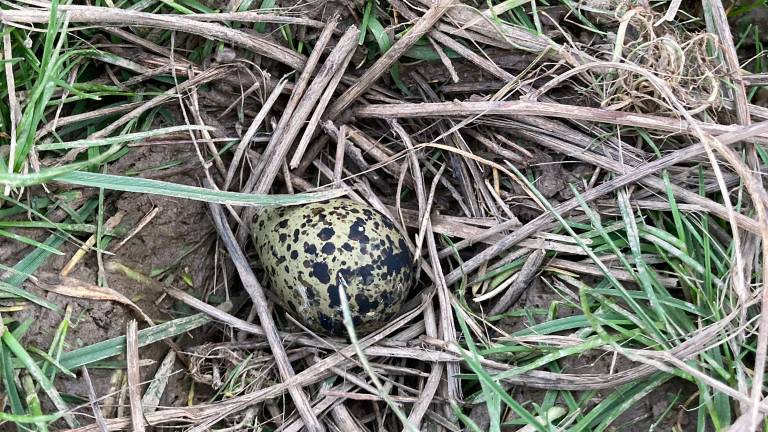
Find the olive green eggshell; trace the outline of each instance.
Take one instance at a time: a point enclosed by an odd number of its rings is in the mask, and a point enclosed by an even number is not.
[[[413,278],[412,255],[402,235],[386,217],[372,208],[347,199],[334,199],[327,201],[298,206],[267,209],[260,214],[253,224],[253,235],[257,253],[269,280],[269,289],[286,305],[292,308],[296,317],[312,330],[338,335],[345,334],[338,286],[344,286],[356,332],[367,333],[382,327],[398,312],[405,299]]]

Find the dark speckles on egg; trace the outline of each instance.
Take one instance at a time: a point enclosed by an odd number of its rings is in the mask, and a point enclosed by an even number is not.
[[[325,227],[320,230],[318,234],[319,239],[323,241],[328,241],[335,235],[335,231],[333,228],[329,227]]]
[[[335,285],[327,285],[327,293],[329,301],[329,305],[333,308],[340,308],[341,304],[338,287]]]
[[[357,217],[354,222],[349,228],[348,237],[350,240],[357,241],[361,243],[369,243],[369,238],[366,234],[366,223],[364,219]]]
[[[355,301],[358,307],[358,312],[363,315],[367,314],[368,312],[375,311],[379,305],[379,301],[375,300],[370,300],[366,295],[362,293],[355,294]]]
[[[405,269],[410,266],[411,255],[407,247],[404,250],[405,243],[401,238],[400,243],[400,248],[398,252],[391,253],[382,260],[382,264],[385,266],[387,275],[393,276],[400,273]]]
[[[335,245],[331,242],[326,242],[323,246],[321,250],[324,254],[329,255],[333,254],[334,253],[336,249]]]
[[[317,252],[317,248],[315,244],[310,244],[312,243],[305,242],[304,245],[304,252],[309,255],[315,255]]]
[[[354,272],[350,268],[342,267],[337,270],[336,276],[336,284],[343,284],[348,286],[353,282]]]
[[[375,270],[374,266],[370,264],[366,264],[366,265],[359,267],[356,272],[358,276],[364,285],[370,285],[374,282],[375,278],[374,271]]]
[[[381,294],[381,302],[386,306],[388,306],[392,304],[395,298],[390,291],[386,291]]]
[[[331,317],[321,312],[317,314],[318,323],[321,329],[325,330],[327,333],[336,334],[340,333],[342,328],[339,324],[339,320]]]
[[[388,219],[384,218],[382,221],[383,226],[388,230],[396,230],[396,228],[394,224]]]
[[[330,278],[329,269],[327,263],[323,262],[315,262],[312,266],[312,270],[310,275],[316,278],[320,282],[324,284],[330,283]]]
[[[405,299],[412,280],[412,256],[402,235],[388,219],[375,210],[347,199],[335,199],[329,201],[298,206],[283,207],[276,211],[264,211],[254,225],[254,242],[259,258],[268,278],[267,287],[279,298],[296,309],[293,316],[315,331],[340,335],[346,335],[338,289],[342,285],[347,295],[357,332],[364,334],[380,328],[399,310]]]

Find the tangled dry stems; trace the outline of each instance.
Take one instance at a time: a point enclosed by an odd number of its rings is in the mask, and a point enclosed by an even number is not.
[[[313,395],[311,411],[289,417],[283,424],[285,430],[299,430],[305,420],[321,418],[324,410],[356,397],[374,397],[383,390],[372,388],[354,353],[382,361],[372,369],[388,378],[386,385],[401,390],[401,400],[409,400],[420,392],[386,375],[395,371],[386,359],[407,359],[394,367],[423,381],[422,394],[444,408],[462,401],[457,371],[466,350],[461,347],[453,316],[459,313],[474,337],[490,346],[504,340],[550,348],[576,346],[585,339],[517,338],[504,334],[504,329],[486,322],[482,310],[475,310],[447,287],[467,279],[483,301],[495,297],[478,278],[528,254],[531,273],[538,269],[533,250],[564,251],[568,245],[546,246],[535,234],[554,235],[555,221],[578,210],[581,204],[575,197],[548,209],[545,198],[535,194],[514,171],[536,157],[506,144],[500,137],[514,134],[544,148],[616,174],[614,178],[584,189],[581,200],[592,201],[618,189],[629,203],[629,189],[641,184],[731,222],[737,267],[730,280],[718,280],[718,287],[727,287],[733,299],[720,298],[729,314],[692,333],[678,335],[665,350],[624,348],[608,343],[594,348],[644,364],[610,374],[573,374],[536,370],[518,372],[514,366],[489,357],[479,362],[494,372],[517,371],[504,380],[505,384],[564,390],[606,389],[674,368],[696,375],[699,380],[739,401],[745,409],[737,424],[749,426],[767,407],[759,392],[763,379],[757,372],[751,398],[746,396],[747,386],[735,390],[712,376],[685,368],[686,361],[721,344],[742,341],[756,326],[746,313],[762,294],[742,268],[767,254],[739,247],[740,227],[763,237],[762,247],[768,245],[762,203],[768,202],[762,182],[729,146],[742,140],[765,139],[765,124],[741,130],[725,120],[735,102],[721,94],[721,81],[729,78],[715,53],[724,50],[720,39],[710,34],[688,33],[684,26],[660,21],[660,16],[644,9],[622,7],[614,18],[618,33],[613,53],[602,53],[603,61],[556,45],[546,37],[528,35],[468,8],[421,4],[429,9],[394,2],[404,15],[418,19],[429,13],[419,29],[439,41],[458,36],[475,43],[504,48],[544,49],[568,72],[547,79],[537,91],[531,87],[547,68],[519,75],[495,94],[483,94],[479,100],[440,104],[425,80],[417,82],[426,104],[412,105],[395,103],[356,108],[357,119],[342,118],[342,128],[327,123],[324,131],[346,147],[332,156],[319,145],[305,145],[289,167],[286,160],[260,159],[255,172],[269,172],[244,189],[268,191],[279,176],[287,187],[305,191],[313,186],[301,175],[308,170],[327,183],[340,184],[355,198],[367,200],[416,233],[414,246],[422,257],[421,266],[432,285],[394,325],[353,345],[316,346],[305,343],[312,336],[280,334],[280,340],[314,348],[317,358],[309,361],[289,350],[282,353],[289,363],[307,366],[296,374],[277,371],[260,360],[264,344],[230,346],[221,344],[200,346],[191,356],[190,373],[197,381],[222,390],[225,376],[235,382],[224,400],[211,404],[167,409],[145,416],[149,424],[187,423],[202,431],[228,415],[232,429],[254,418],[254,407],[295,388]],[[348,105],[364,94],[413,41],[407,39],[337,97],[318,83],[309,98],[294,86],[295,103],[278,121],[291,131],[291,140],[277,136],[271,147],[288,157],[303,123],[327,96],[331,121],[342,115]],[[630,119],[658,122],[627,124],[670,134],[685,134],[683,141],[699,141],[651,163],[648,154],[614,138],[595,146],[590,132],[606,133],[588,122],[596,119],[617,126]],[[667,183],[654,174],[704,155],[708,156],[707,187],[722,190],[723,203]],[[132,119],[204,82],[222,79],[232,69],[222,64],[128,112],[100,135],[105,136]],[[213,36],[240,45],[298,69],[317,63],[292,54],[286,62],[284,49],[267,53],[268,42],[216,26]],[[465,213],[506,220],[497,227],[476,226],[478,218],[456,216],[448,222],[429,217],[438,206],[437,193],[443,199],[454,199]],[[604,109],[598,110],[543,101],[552,89],[566,81]],[[736,211],[729,199],[731,186],[740,180],[744,184],[758,216]],[[489,245],[447,271],[448,259],[490,238]],[[417,404],[408,419],[438,421],[443,413]],[[536,216],[523,224],[512,209],[522,195]],[[768,328],[768,305],[763,304],[757,347],[765,351]],[[44,13],[7,14],[0,19],[29,23],[44,22]],[[413,192],[410,220],[401,210],[400,192],[406,184]],[[355,395],[353,386],[319,384],[332,376],[343,377],[371,394]],[[456,234],[465,240],[438,250],[435,233]],[[568,287],[582,284],[571,275],[560,275],[554,283],[568,296]],[[86,23],[94,21],[93,9],[74,9],[72,17]],[[134,24],[143,17],[130,14],[113,18],[115,25]],[[495,65],[480,61],[476,65],[495,76],[509,78]],[[575,261],[572,271],[596,274],[589,262]],[[178,30],[190,29],[155,18],[145,23]],[[397,198],[394,203],[375,189],[394,185]],[[129,419],[107,419],[110,429],[128,428]],[[473,120],[494,127],[491,131],[464,129]],[[528,101],[505,102],[515,91],[528,93]],[[262,342],[265,329],[251,325],[250,335]],[[324,78],[343,80],[329,64]],[[476,138],[488,152],[481,155],[469,138]],[[228,170],[227,186],[241,167],[235,165]],[[424,156],[442,149],[445,160]],[[723,123],[702,123],[703,114]],[[723,172],[726,168],[736,173],[730,180]],[[617,277],[617,270],[609,267],[605,273]],[[758,371],[766,358],[757,355]],[[334,419],[344,418],[344,412],[334,411]],[[502,180],[516,181],[504,190]],[[631,189],[643,199],[650,194]],[[264,97],[269,85],[259,85]],[[625,305],[612,305],[619,313]],[[554,259],[546,269],[557,268]],[[626,113],[654,114],[645,117]]]
[[[615,4],[616,14],[614,18],[618,29],[613,41],[612,60],[631,64],[650,73],[666,82],[676,98],[692,116],[707,110],[716,117],[722,108],[720,89],[720,81],[728,75],[722,66],[722,58],[713,53],[721,51],[721,43],[715,35],[708,33],[690,33],[684,25],[661,21],[661,15],[645,8],[633,6],[629,3]],[[621,110],[677,116],[677,109],[669,104],[654,85],[650,83],[643,77],[629,71],[618,71],[594,78],[584,89],[586,94],[594,95],[601,106],[614,110]]]

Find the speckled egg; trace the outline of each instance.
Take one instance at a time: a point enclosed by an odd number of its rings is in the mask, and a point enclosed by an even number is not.
[[[367,333],[382,327],[397,313],[405,299],[413,278],[412,255],[402,235],[388,219],[376,210],[348,199],[333,200],[299,206],[266,209],[254,222],[253,236],[258,256],[267,274],[270,290],[287,306],[293,309],[296,318],[315,331],[338,335],[346,335],[338,288],[344,285],[356,332]]]

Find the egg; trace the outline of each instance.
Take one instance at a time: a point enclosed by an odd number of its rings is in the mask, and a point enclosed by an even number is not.
[[[253,222],[253,238],[258,258],[266,273],[269,288],[284,305],[292,309],[296,318],[313,331],[335,335],[346,335],[338,286],[343,286],[349,304],[355,331],[364,334],[379,329],[397,314],[405,300],[413,281],[413,256],[403,236],[391,221],[374,208],[344,198],[298,206],[265,209]]]

